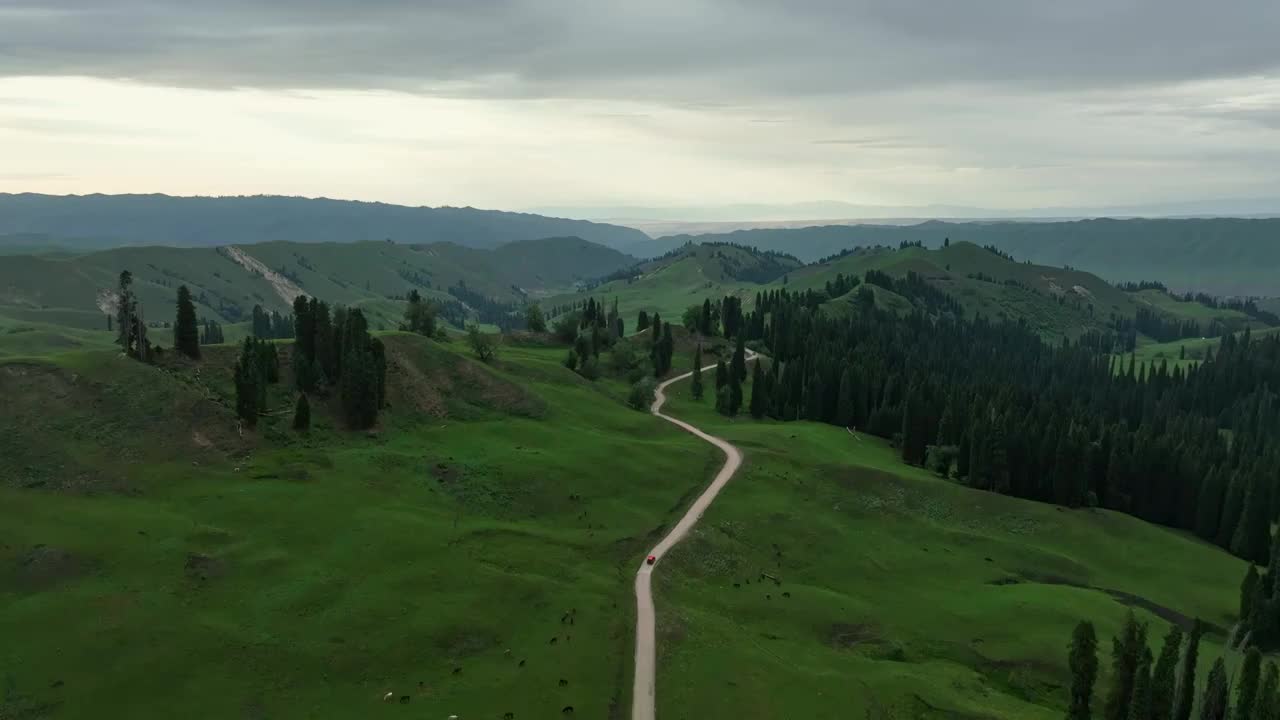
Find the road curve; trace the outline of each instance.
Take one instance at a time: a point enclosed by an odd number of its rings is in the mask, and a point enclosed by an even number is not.
[[[693,503],[672,530],[648,554],[656,557],[655,565],[649,565],[643,560],[636,576],[635,591],[637,610],[632,720],[655,720],[655,679],[656,661],[655,616],[651,590],[652,572],[667,551],[683,539],[739,468],[743,460],[740,451],[725,440],[709,435],[690,424],[662,413],[661,408],[666,399],[665,390],[668,386],[691,376],[691,372],[666,380],[657,387],[651,410],[653,414],[714,445],[725,453],[726,461],[709,486]],[[716,365],[706,366],[703,371],[714,370]],[[747,355],[747,361],[755,359],[755,353]]]

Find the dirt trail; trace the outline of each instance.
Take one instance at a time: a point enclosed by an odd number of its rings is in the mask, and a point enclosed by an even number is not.
[[[636,575],[635,588],[637,615],[632,720],[655,720],[655,678],[656,662],[655,617],[651,589],[652,573],[667,551],[683,539],[739,468],[743,460],[740,451],[725,440],[709,435],[690,424],[662,413],[661,408],[666,401],[665,390],[668,386],[691,376],[690,372],[665,381],[657,387],[651,412],[719,448],[726,456],[726,461],[707,489],[696,499],[676,525],[648,554],[656,557],[655,565],[649,565],[643,561]],[[748,353],[747,361],[755,360],[755,353]],[[715,364],[703,368],[704,372],[715,369]]]

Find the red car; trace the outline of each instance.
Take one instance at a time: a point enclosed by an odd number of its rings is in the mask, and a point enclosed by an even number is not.
[[[656,562],[656,556],[652,555],[649,555],[646,560],[647,564],[652,565]]]

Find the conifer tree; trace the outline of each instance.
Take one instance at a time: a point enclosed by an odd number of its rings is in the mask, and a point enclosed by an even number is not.
[[[1143,646],[1135,674],[1133,694],[1131,699],[1129,711],[1129,720],[1150,720],[1152,707],[1152,656],[1149,648]]]
[[[1225,664],[1222,658],[1218,658],[1211,670],[1201,702],[1200,720],[1226,720],[1229,712],[1229,692],[1228,681]]]
[[[308,399],[306,393],[300,393],[295,406],[295,411],[293,419],[293,429],[300,431],[305,431],[309,429],[310,425],[310,408]]]
[[[242,347],[241,355],[234,369],[234,381],[236,392],[236,407],[238,416],[247,427],[254,428],[260,412],[263,408],[262,403],[265,396],[265,377],[259,363],[260,354],[253,338],[246,338]]]
[[[1203,625],[1200,620],[1196,618],[1189,638],[1187,650],[1182,662],[1177,691],[1177,698],[1174,709],[1174,720],[1190,720],[1195,702],[1198,654],[1199,646],[1203,631]]]
[[[1165,636],[1160,654],[1152,674],[1151,692],[1152,698],[1150,713],[1150,720],[1171,720],[1175,695],[1177,667],[1181,651],[1182,631],[1178,625],[1171,625],[1169,632]]]
[[[1265,678],[1255,701],[1251,720],[1280,720],[1280,669],[1273,660],[1267,663]]]
[[[117,329],[117,338],[116,343],[120,345],[126,355],[133,355],[136,335],[135,323],[137,308],[136,299],[132,290],[132,272],[125,270],[120,273],[118,280],[116,325]]]
[[[636,331],[641,332],[645,330],[649,327],[650,323],[649,317],[646,311],[640,310],[638,315],[637,322]]]
[[[1072,678],[1070,693],[1070,703],[1066,720],[1091,720],[1091,707],[1094,685],[1098,674],[1097,640],[1093,624],[1083,621],[1076,626],[1070,647],[1069,662]]]
[[[728,369],[724,363],[723,359],[719,359],[716,366],[715,385],[717,393],[728,384]]]
[[[1113,657],[1112,683],[1107,696],[1105,708],[1105,716],[1107,720],[1129,720],[1137,672],[1143,649],[1146,645],[1146,626],[1139,624],[1130,610],[1119,636],[1113,638],[1112,659]]]
[[[177,308],[174,328],[175,350],[192,359],[200,359],[200,353],[199,330],[195,310],[190,291],[183,285],[178,288],[177,295]]]
[[[1240,588],[1239,605],[1239,620],[1243,623],[1248,623],[1252,616],[1252,612],[1255,599],[1258,595],[1260,579],[1256,566],[1250,562]]]
[[[752,371],[750,410],[751,416],[756,419],[761,419],[767,414],[769,391],[767,384],[766,375],[762,368],[761,362],[757,358]]]
[[[728,385],[729,393],[729,397],[726,415],[735,416],[738,414],[742,404],[743,396],[742,382],[737,373],[730,369]]]
[[[739,334],[736,339],[735,349],[731,359],[731,364],[730,369],[733,375],[740,382],[746,381],[747,375],[745,356],[745,344],[743,339],[743,335]]]
[[[1230,548],[1240,523],[1246,492],[1246,481],[1241,472],[1237,471],[1231,477],[1223,507],[1222,514],[1220,518],[1216,541],[1218,545],[1224,548]]]
[[[694,399],[701,400],[703,396],[702,367],[702,349],[700,343],[696,348],[693,358],[693,365],[691,383],[691,394]]]
[[[1240,521],[1232,542],[1231,551],[1238,556],[1264,566],[1268,563],[1268,552],[1271,539],[1271,513],[1267,487],[1261,473],[1251,472]]]
[[[1245,659],[1240,672],[1240,678],[1237,687],[1237,698],[1233,720],[1253,720],[1253,714],[1259,691],[1261,668],[1261,654],[1257,647],[1251,647],[1246,652]]]

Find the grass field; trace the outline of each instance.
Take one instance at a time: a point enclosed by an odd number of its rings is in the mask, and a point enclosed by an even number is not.
[[[1103,666],[1095,709],[1107,684],[1109,639],[1129,609],[1107,590],[1142,598],[1137,615],[1152,623],[1153,644],[1168,626],[1149,610],[1158,607],[1165,616],[1198,616],[1223,628],[1231,625],[1244,563],[1189,536],[1108,511],[1065,509],[972,490],[902,465],[883,441],[827,425],[729,420],[714,414],[709,399],[695,403],[682,382],[670,394],[669,411],[737,444],[745,454],[745,466],[687,541],[676,549],[657,574],[659,621],[659,715],[668,718],[1061,718],[1066,708],[1066,646],[1074,623],[1088,618],[1098,625]],[[1222,636],[1214,636],[1201,649],[1202,670],[1221,652]],[[1178,558],[1175,571],[1161,559]]]
[[[561,349],[505,348],[496,369],[483,368],[459,352],[408,336],[390,335],[392,407],[375,435],[341,432],[323,402],[315,405],[317,425],[308,437],[287,430],[291,394],[274,387],[270,403],[279,410],[256,433],[240,438],[225,406],[233,348],[213,348],[197,379],[194,368],[155,370],[105,352],[83,352],[40,361],[0,364],[0,387],[9,404],[0,421],[0,503],[7,511],[0,532],[1,717],[169,718],[176,714],[224,718],[361,717],[386,712],[423,717],[557,717],[569,705],[582,717],[605,717],[629,700],[632,620],[631,573],[650,540],[707,478],[715,460],[710,448],[645,414],[626,409],[608,385],[592,386],[560,367]],[[385,692],[408,697],[409,708],[383,706]]]

